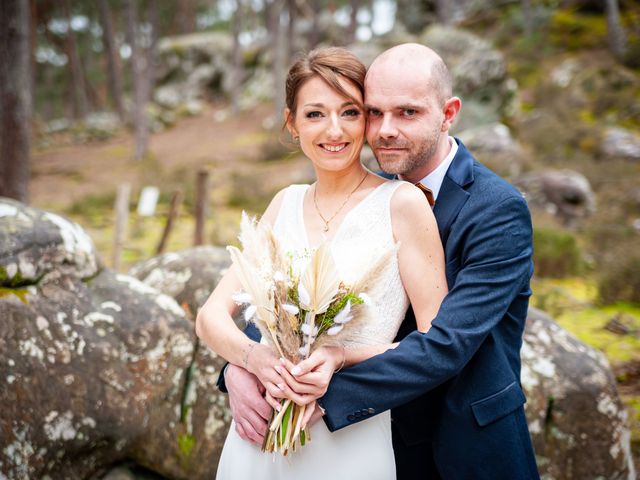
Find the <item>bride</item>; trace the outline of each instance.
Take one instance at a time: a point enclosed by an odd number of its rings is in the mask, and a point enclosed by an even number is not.
[[[397,180],[386,180],[371,173],[359,162],[364,139],[366,115],[363,103],[365,67],[353,54],[341,48],[325,48],[312,51],[292,65],[286,80],[286,127],[313,165],[317,180],[313,185],[291,185],[276,195],[261,218],[261,223],[270,225],[287,250],[300,257],[328,241],[341,277],[346,279],[363,272],[376,253],[398,244],[398,253],[388,264],[376,283],[367,293],[371,299],[371,318],[339,347],[323,347],[313,355],[315,370],[294,380],[270,346],[250,340],[231,320],[237,306],[230,297],[242,288],[233,267],[225,275],[200,311],[196,323],[197,334],[206,344],[230,363],[244,368],[255,375],[264,387],[267,400],[276,407],[278,398],[287,397],[300,404],[307,403],[302,395],[328,384],[334,371],[355,364],[393,347],[392,343],[410,302],[415,312],[419,330],[427,331],[447,291],[443,253],[435,220],[424,194],[411,184]],[[329,432],[323,422],[313,422],[320,414],[315,404],[311,404],[305,417],[311,427],[311,442],[288,457],[263,453],[259,446],[242,440],[232,423],[218,466],[217,479],[248,479],[395,479],[395,469],[389,412],[382,413],[333,433]],[[297,385],[294,392],[288,385]]]

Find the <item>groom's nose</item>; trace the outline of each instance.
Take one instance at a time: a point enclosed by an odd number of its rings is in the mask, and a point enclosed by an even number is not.
[[[379,136],[383,138],[394,138],[398,136],[398,131],[393,120],[392,112],[386,112],[383,116],[381,124],[379,131]]]

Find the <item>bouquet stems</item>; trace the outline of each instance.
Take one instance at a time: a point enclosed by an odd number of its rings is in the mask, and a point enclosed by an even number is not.
[[[306,428],[302,430],[301,425],[306,406],[299,406],[288,399],[282,400],[280,413],[273,410],[269,422],[269,427],[265,436],[262,447],[262,451],[271,453],[279,451],[285,456],[291,451],[295,451],[298,445],[303,446],[310,440],[309,432]]]

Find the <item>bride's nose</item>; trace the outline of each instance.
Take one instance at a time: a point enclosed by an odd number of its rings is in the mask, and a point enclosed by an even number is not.
[[[327,134],[330,139],[339,139],[342,134],[342,129],[339,118],[337,114],[334,113],[329,116],[329,124],[327,130]]]

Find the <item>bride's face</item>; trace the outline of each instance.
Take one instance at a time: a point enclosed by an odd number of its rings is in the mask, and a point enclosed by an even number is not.
[[[341,171],[353,166],[355,162],[359,162],[360,154],[364,141],[365,119],[361,108],[349,98],[340,94],[319,77],[313,77],[304,83],[298,92],[296,113],[289,117],[287,126],[294,137],[299,136],[301,149],[317,168],[329,171]],[[341,80],[341,86],[355,98],[362,102],[362,96],[356,86],[345,80]]]

